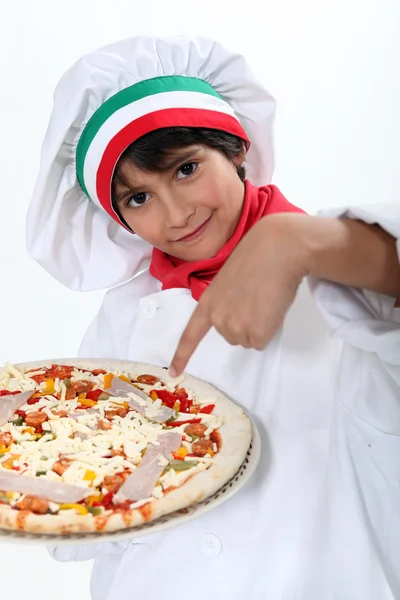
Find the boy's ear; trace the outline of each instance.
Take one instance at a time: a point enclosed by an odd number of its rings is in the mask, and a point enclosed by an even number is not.
[[[246,159],[247,152],[247,148],[245,142],[242,142],[242,147],[240,153],[239,153],[232,158],[232,160],[233,164],[237,167],[242,165]]]

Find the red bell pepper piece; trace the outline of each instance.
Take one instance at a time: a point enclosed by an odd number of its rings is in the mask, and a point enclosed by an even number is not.
[[[178,421],[171,421],[166,423],[167,426],[172,427],[177,427],[181,425],[188,424],[192,424],[201,423],[201,418],[197,418],[197,419],[186,420]]]
[[[156,393],[158,398],[161,399],[162,403],[168,407],[172,409],[175,403],[175,402],[180,399],[174,394],[166,390],[151,390]]]
[[[178,412],[185,413],[189,413],[190,411],[190,409],[193,403],[192,400],[191,400],[183,398],[179,400],[180,404],[180,411]]]
[[[37,403],[38,401],[39,403],[40,397],[37,398],[29,398],[31,399],[27,400],[27,404],[32,405]]]
[[[112,492],[108,492],[103,498],[101,502],[101,504],[105,509],[109,508],[112,502],[113,496],[114,498],[114,493]]]
[[[211,414],[213,411],[215,407],[215,404],[209,404],[211,405],[207,405],[201,408],[199,412],[202,413],[207,414]]]
[[[22,416],[25,420],[26,414],[26,412],[25,411],[18,409],[20,410],[15,411],[15,415],[16,413],[18,416]]]
[[[183,388],[180,388],[173,393],[166,390],[153,390],[161,400],[163,404],[172,409],[177,401],[181,404],[180,405],[179,412],[190,412],[190,408],[193,404],[192,400],[189,400],[187,393]]]
[[[100,396],[103,392],[103,390],[99,389],[94,389],[96,390],[89,391],[86,395],[86,399],[94,401],[98,401],[98,400]]]

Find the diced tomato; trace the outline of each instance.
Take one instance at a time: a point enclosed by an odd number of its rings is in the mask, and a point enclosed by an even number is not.
[[[20,393],[19,391],[15,391],[11,392],[6,390],[0,390],[0,397],[2,396],[11,395],[15,395]]]
[[[181,425],[188,424],[202,423],[201,422],[201,418],[197,418],[199,419],[184,420],[180,421],[168,421],[166,424],[167,426],[172,427],[177,427]]]
[[[216,430],[215,430],[211,432],[210,436],[210,440],[217,445],[217,448],[219,452],[222,446],[222,438],[220,432]]]
[[[74,367],[62,365],[52,365],[51,369],[48,371],[47,376],[48,378],[52,378],[54,379],[58,378],[60,379],[71,378],[72,372],[74,369]]]
[[[92,504],[93,507],[99,507],[103,506],[102,502],[97,501],[93,501]]]
[[[149,385],[154,385],[160,380],[156,377],[148,374],[145,374],[138,376],[136,380],[138,384],[139,383]]]
[[[41,368],[40,371],[44,371],[44,374],[33,375],[31,378],[39,384],[45,381],[49,378],[54,378],[52,379],[60,378],[58,379],[70,378],[74,368],[70,366],[60,365],[52,365],[51,368]],[[27,372],[27,374],[34,371],[36,371],[39,369],[35,369]]]
[[[99,376],[97,375],[103,374],[103,375],[107,373],[108,372],[102,369],[96,369],[90,372],[95,376]]]
[[[15,411],[15,415],[16,413],[18,416],[22,416],[25,420],[26,414],[26,412],[25,411],[18,409],[20,410]]]
[[[213,411],[215,407],[215,404],[209,404],[211,405],[207,405],[201,408],[199,412],[202,413],[207,414],[211,414]]]
[[[87,391],[86,398],[86,399],[91,400],[98,401],[98,400],[100,396],[103,392],[104,391],[100,389],[96,389],[88,392]]]

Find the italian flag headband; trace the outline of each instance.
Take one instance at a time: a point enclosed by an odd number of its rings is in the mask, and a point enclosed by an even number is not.
[[[247,136],[232,108],[207,82],[196,78],[180,76],[164,76],[142,81],[120,91],[111,97],[99,107],[89,120],[80,137],[76,152],[76,169],[78,181],[83,191],[98,205],[103,207],[114,220],[120,221],[113,209],[111,197],[111,182],[116,165],[121,155],[129,145],[144,135],[155,130],[168,127],[198,127],[216,129],[235,135],[248,142]]]

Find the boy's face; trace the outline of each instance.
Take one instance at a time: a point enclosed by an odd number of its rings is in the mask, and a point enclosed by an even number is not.
[[[244,185],[236,171],[236,165],[242,164],[245,154],[235,157],[234,164],[218,151],[199,145],[182,148],[171,152],[171,161],[166,171],[161,173],[141,171],[129,160],[123,161],[120,167],[120,173],[127,186],[116,183],[115,196],[120,214],[132,230],[153,246],[170,255],[189,262],[214,257],[233,234],[240,218],[244,197]]]

